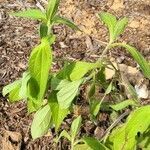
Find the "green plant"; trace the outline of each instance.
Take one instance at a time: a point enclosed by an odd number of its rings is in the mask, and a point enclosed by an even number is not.
[[[63,120],[68,113],[68,109],[62,109],[58,104],[57,99],[50,97],[52,100],[49,104],[46,96],[50,87],[50,82],[53,76],[51,68],[52,68],[53,57],[52,54],[52,45],[55,41],[55,36],[53,33],[52,29],[55,24],[65,24],[73,29],[78,30],[80,29],[73,23],[67,19],[58,15],[57,12],[60,0],[49,0],[47,5],[44,11],[37,9],[29,9],[15,13],[12,13],[11,15],[19,17],[34,19],[40,21],[40,25],[39,32],[41,40],[41,43],[32,50],[29,60],[28,65],[28,70],[24,73],[22,78],[8,85],[3,88],[3,96],[8,95],[10,102],[14,102],[19,101],[23,99],[26,100],[28,108],[29,113],[36,111],[31,128],[31,132],[33,139],[34,139],[43,135],[47,132],[51,125],[51,121],[53,120],[56,130],[58,129],[61,123],[61,119]],[[54,111],[62,111],[65,113],[59,114],[59,116],[55,115]],[[37,131],[37,127],[39,130]]]
[[[81,116],[79,116],[72,122],[70,132],[69,133],[65,130],[62,131],[57,139],[55,139],[56,143],[58,143],[59,139],[63,137],[67,138],[71,143],[71,150],[74,150],[74,148],[80,141],[81,140],[77,140],[76,137],[78,135],[81,125],[82,120]]]
[[[39,33],[40,31],[41,42],[31,53],[29,60],[29,65],[28,70],[24,73],[22,78],[3,88],[3,96],[9,95],[9,102],[15,102],[23,99],[27,99],[28,111],[30,113],[36,111],[31,127],[31,133],[33,140],[46,134],[51,127],[55,127],[55,131],[57,135],[61,124],[66,116],[72,111],[72,107],[75,103],[76,98],[80,93],[80,86],[90,86],[90,90],[88,91],[87,98],[89,103],[91,119],[96,122],[98,114],[103,107],[106,96],[110,95],[115,101],[117,97],[120,104],[115,104],[107,103],[105,106],[115,112],[120,111],[130,105],[132,108],[136,109],[129,117],[126,123],[120,128],[114,130],[109,137],[109,133],[118,121],[118,120],[109,128],[107,133],[101,143],[96,139],[87,137],[82,139],[82,141],[76,141],[76,135],[78,134],[81,124],[81,118],[80,116],[72,122],[70,134],[63,130],[57,140],[64,136],[71,141],[71,146],[73,150],[80,146],[95,150],[100,149],[108,149],[106,146],[112,149],[119,150],[120,148],[125,150],[126,145],[121,148],[120,144],[122,141],[125,145],[128,140],[125,138],[131,138],[132,140],[130,149],[134,147],[137,141],[135,138],[136,136],[141,146],[143,143],[142,137],[138,138],[136,134],[140,131],[144,140],[147,140],[147,135],[149,132],[149,117],[147,117],[141,130],[138,124],[141,120],[141,116],[147,116],[149,113],[149,106],[142,107],[137,109],[140,105],[137,94],[132,86],[119,70],[106,56],[108,50],[117,46],[120,46],[125,48],[139,65],[141,70],[146,78],[150,79],[150,65],[138,51],[133,47],[125,43],[117,43],[118,38],[124,31],[129,19],[125,18],[119,20],[111,14],[103,12],[98,15],[108,28],[109,30],[109,41],[97,62],[91,63],[82,61],[66,62],[63,68],[55,74],[51,71],[53,59],[52,54],[52,49],[51,45],[55,42],[55,36],[52,31],[53,25],[57,23],[63,23],[74,29],[79,30],[78,27],[68,20],[57,15],[59,0],[49,0],[44,12],[36,9],[30,9],[23,12],[14,13],[11,15],[39,20],[41,21]],[[111,67],[115,72],[115,74],[111,80],[106,80],[105,69]],[[131,95],[131,99],[127,99],[126,94],[122,94],[120,90],[117,87],[117,82],[121,83],[125,88],[127,92]],[[97,87],[102,87],[105,92],[104,93],[103,97],[99,98],[96,95],[96,91]],[[120,139],[119,140],[117,134],[122,133],[119,135]],[[79,146],[80,142],[85,144]],[[135,123],[137,126],[133,127]],[[132,130],[130,130],[132,126]]]

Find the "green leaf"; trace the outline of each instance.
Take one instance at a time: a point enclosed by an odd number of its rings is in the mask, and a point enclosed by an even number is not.
[[[128,99],[130,100],[126,100],[117,104],[111,105],[109,106],[116,111],[120,111],[120,110],[124,109],[129,106],[137,106],[137,102],[136,104],[135,100],[134,100]]]
[[[51,112],[49,104],[47,104],[47,105],[42,108],[43,109],[38,110],[34,116],[34,117],[31,127],[31,134],[33,139],[35,139],[44,135],[47,133],[50,127],[51,119]]]
[[[127,149],[131,150],[136,148],[137,144],[136,137],[138,133],[142,134],[149,128],[150,124],[150,105],[146,106],[144,106],[137,109],[132,113],[130,115],[128,118],[126,123],[121,126],[123,127],[118,128],[113,131],[109,137],[108,142],[108,146],[109,146],[113,147],[111,148],[117,150],[123,149],[121,150],[127,150]]]
[[[52,55],[51,48],[49,44],[49,40],[48,42],[47,38],[46,38],[42,39],[42,40],[41,44],[34,49],[33,50],[30,57],[29,62],[29,70],[33,79],[36,81],[39,88],[39,92],[38,97],[39,100],[43,100],[43,99],[47,85],[48,78],[49,74],[49,71],[51,67],[52,61]]]
[[[139,132],[142,134],[150,125],[150,105],[146,105],[148,106],[144,106],[139,108],[132,113],[128,119],[126,127],[126,138],[127,136],[129,140],[131,138],[129,137],[136,136],[138,131]]]
[[[116,39],[119,35],[123,33],[128,23],[128,19],[126,18],[124,18],[122,19],[118,21],[117,21],[116,25],[114,29],[113,38],[113,40],[117,40]]]
[[[20,97],[19,94],[21,86],[21,85],[22,84],[18,85],[9,93],[9,101],[12,102],[16,102],[21,100],[22,99],[24,98],[22,97]]]
[[[89,91],[88,92],[88,98],[90,98],[94,96],[95,92],[95,83],[93,83],[90,87]]]
[[[113,82],[111,82],[107,88],[105,92],[105,95],[109,94],[112,90],[113,86]]]
[[[150,78],[150,65],[149,64],[136,48],[133,47],[127,44],[121,43],[116,43],[111,45],[113,46],[111,47],[121,46],[127,49],[127,50],[131,55],[134,59],[139,65],[142,71],[146,78],[147,77],[149,80]]]
[[[81,116],[78,116],[77,118],[73,120],[71,127],[71,137],[74,141],[75,139],[75,138],[77,135],[80,129],[82,120]]]
[[[105,84],[106,82],[105,68],[105,66],[101,66],[100,70],[98,70],[98,73],[96,75],[96,80],[100,82],[100,84]]]
[[[68,114],[69,113],[69,109],[61,109],[57,101],[56,93],[52,92],[49,97],[49,103],[51,108],[52,116],[52,120],[55,126],[55,129],[56,133],[59,128],[64,119]]]
[[[60,0],[48,0],[47,14],[47,16],[48,20],[52,20],[52,19],[56,14],[58,10],[58,5],[59,7]]]
[[[96,139],[91,137],[87,137],[83,138],[83,140],[89,147],[90,148],[93,150],[107,150],[107,148]]]
[[[32,19],[41,20],[45,22],[46,22],[46,14],[45,14],[41,11],[38,9],[29,9],[27,10],[14,13],[11,13],[11,15],[19,17],[29,18]]]
[[[30,78],[30,76],[29,72],[25,72],[24,71],[23,76],[21,79],[17,80],[14,82],[4,87],[2,91],[3,96],[6,96],[8,93],[9,99],[10,102],[14,102],[18,101],[22,99],[26,99],[28,95],[27,92],[28,85],[27,85]]]
[[[149,150],[150,148],[150,135],[149,137],[150,133],[150,128],[149,130],[142,135],[141,137],[141,134],[139,138],[138,139],[138,148],[139,148],[143,150]]]
[[[60,106],[62,109],[66,109],[69,108],[73,100],[78,93],[79,89],[79,86],[82,84],[83,80],[84,79],[81,79],[79,80],[67,83],[66,86],[65,86],[62,88],[61,89],[57,94],[57,96],[58,102]]]
[[[138,96],[135,89],[130,83],[126,77],[122,74],[121,75],[121,80],[122,84],[126,87],[125,88],[127,95],[131,96],[129,97],[135,100],[138,100]]]
[[[53,19],[54,24],[55,23],[67,25],[69,27],[75,30],[80,30],[74,23],[67,19],[63,17],[57,16],[56,15]]]
[[[29,81],[31,77],[29,72],[25,72],[24,71],[23,76],[21,80],[21,85],[19,93],[19,96],[23,98],[27,98],[28,94],[27,93],[28,89],[27,91],[28,87],[28,81]]]
[[[60,89],[67,87],[65,86],[69,84],[67,83],[71,83],[69,81],[65,79],[63,80],[56,78],[58,77],[53,77],[55,78],[52,78],[51,83],[51,88],[54,90],[62,90]]]
[[[90,112],[92,116],[96,117],[99,112],[101,104],[101,102],[94,99],[90,101]]]
[[[40,35],[41,39],[47,36],[48,32],[48,26],[46,24],[42,23],[40,26]]]
[[[15,89],[19,86],[21,86],[21,80],[18,80],[14,81],[14,82],[10,84],[5,86],[2,91],[3,96],[5,96],[9,93]]]
[[[27,105],[28,113],[30,113],[34,112],[38,110],[42,107],[43,103],[41,101],[37,101],[37,99],[28,98],[27,101]]]
[[[109,30],[110,38],[111,43],[113,40],[115,27],[117,22],[117,20],[115,16],[107,12],[103,12],[99,14],[100,19],[105,23]]]
[[[76,61],[78,62],[73,62],[69,64],[65,65],[65,67],[57,74],[57,78],[64,79],[72,80],[73,81],[78,80],[85,76],[87,73],[93,69],[94,69],[98,68],[98,64],[96,63],[91,63],[80,61]]]
[[[78,144],[74,146],[74,150],[93,150],[86,144]]]
[[[66,138],[70,141],[71,141],[71,137],[70,136],[66,130],[63,130],[60,134],[58,138],[56,139],[56,143],[58,143],[58,141],[59,141],[61,137],[65,137]]]
[[[97,68],[97,64],[95,63],[90,63],[79,61],[77,63],[76,61],[73,65],[72,63],[72,69],[70,75],[70,79],[73,81],[78,80],[85,76],[85,74],[86,74],[91,70]]]

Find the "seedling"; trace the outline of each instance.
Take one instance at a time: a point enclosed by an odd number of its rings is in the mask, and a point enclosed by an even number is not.
[[[107,133],[101,143],[95,139],[91,138],[83,138],[82,141],[75,139],[78,133],[81,125],[81,115],[74,120],[71,126],[70,134],[64,130],[59,136],[58,140],[63,136],[67,138],[71,143],[71,148],[75,150],[75,146],[81,146],[96,150],[99,149],[108,149],[106,146],[112,149],[118,150],[122,149],[123,150],[135,148],[136,143],[140,143],[140,146],[143,145],[143,139],[147,140],[147,135],[149,132],[149,122],[150,110],[149,106],[142,107],[137,109],[140,105],[137,95],[134,88],[128,81],[106,56],[108,50],[117,46],[125,48],[139,65],[141,70],[146,78],[150,79],[150,65],[138,51],[133,47],[125,43],[117,43],[118,38],[124,31],[129,19],[125,18],[119,20],[111,14],[103,12],[98,15],[103,22],[107,27],[109,31],[109,41],[97,62],[92,63],[80,61],[66,62],[64,68],[56,73],[53,73],[52,69],[52,62],[54,61],[52,53],[52,47],[51,47],[55,40],[55,36],[53,33],[53,26],[58,23],[62,23],[76,30],[80,30],[78,27],[68,20],[56,14],[59,6],[59,0],[49,0],[47,5],[44,11],[36,9],[29,9],[25,11],[11,14],[20,17],[24,17],[41,21],[40,22],[40,27],[39,31],[41,40],[40,44],[32,50],[29,60],[28,66],[28,70],[24,73],[22,78],[3,88],[3,94],[4,96],[8,95],[10,102],[20,101],[22,99],[26,100],[28,107],[28,113],[36,112],[31,127],[31,134],[34,140],[46,134],[50,128],[54,127],[57,135],[60,127],[60,126],[66,116],[72,111],[72,107],[75,103],[75,99],[79,95],[80,87],[84,85],[90,85],[91,87],[87,96],[90,106],[91,119],[96,122],[96,117],[102,107],[102,104],[108,94],[116,99],[121,94],[120,102],[121,103],[113,105],[108,103],[108,107],[115,111],[119,111],[131,105],[136,109],[129,117],[126,123],[120,128],[113,131],[110,135]],[[122,95],[116,87],[116,82],[120,83],[125,87],[127,92],[131,95],[132,99],[127,99],[126,95]],[[115,70],[115,76],[110,80],[106,80],[105,73],[105,69],[110,66]],[[95,90],[97,86],[104,88],[104,97],[99,99],[96,97]],[[138,132],[144,137],[137,138]],[[85,145],[78,145],[81,141]],[[144,121],[141,121],[143,117],[144,115]],[[124,146],[119,144],[124,143]],[[135,139],[138,138],[139,142]],[[131,144],[126,144],[128,142]]]
[[[56,143],[58,143],[59,139],[63,137],[67,138],[71,143],[71,150],[74,150],[74,148],[80,141],[81,140],[77,140],[76,137],[78,135],[81,125],[82,120],[81,116],[78,116],[72,123],[70,132],[69,133],[65,130],[62,131],[59,136],[56,140]]]

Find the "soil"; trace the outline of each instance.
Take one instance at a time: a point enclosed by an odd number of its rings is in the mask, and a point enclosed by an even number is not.
[[[30,131],[30,127],[33,116],[33,114],[27,114],[26,104],[24,101],[13,104],[8,103],[6,98],[2,97],[1,91],[3,86],[11,82],[20,77],[23,72],[27,69],[28,58],[32,48],[39,43],[39,39],[37,30],[38,26],[38,21],[33,21],[24,19],[16,18],[9,16],[9,13],[14,11],[23,10],[30,7],[31,8],[37,7],[38,0],[0,0],[0,77],[0,144],[0,149],[4,150],[8,149],[13,150],[19,149],[26,150],[37,150],[60,149],[69,149],[69,145],[68,141],[62,140],[56,148],[52,140],[54,136],[53,131],[50,131],[46,136],[34,141],[31,138]],[[58,25],[54,27],[54,32],[58,38],[54,46],[54,54],[57,59],[64,59],[79,60],[94,61],[99,57],[104,46],[103,42],[106,42],[108,38],[106,29],[99,20],[96,14],[102,11],[107,11],[113,13],[119,18],[125,16],[129,18],[129,25],[124,34],[121,36],[120,41],[126,41],[133,45],[144,55],[147,60],[150,60],[150,0],[63,0],[60,5],[59,12],[61,15],[71,19],[78,25],[83,32],[75,32],[63,25]],[[109,125],[108,115],[106,112],[101,114],[99,119],[100,121],[98,125],[93,124],[86,116],[81,132],[81,134],[93,135],[98,138],[101,137]],[[116,49],[108,53],[109,56],[114,58],[119,62],[134,67],[138,66],[131,58],[129,54],[122,49]],[[68,129],[71,123],[71,117],[67,118],[61,127]],[[55,61],[54,65],[54,69],[58,69],[59,63]],[[74,116],[78,113],[77,111]]]

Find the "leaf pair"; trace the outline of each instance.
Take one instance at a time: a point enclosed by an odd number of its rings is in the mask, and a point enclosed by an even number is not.
[[[110,36],[110,43],[114,42],[118,37],[118,36],[124,32],[125,28],[126,27],[128,23],[128,19],[126,18],[120,19],[122,20],[117,20],[117,18],[113,15],[107,12],[103,12],[99,14],[100,19],[104,22],[107,27],[108,27]]]
[[[27,10],[14,13],[11,13],[11,15],[19,17],[28,18],[30,19],[41,20],[45,27],[44,26],[44,30],[41,30],[43,26],[40,27],[40,37],[42,33],[43,34],[44,34],[48,35],[49,33],[48,32],[52,29],[50,28],[54,25],[52,24],[64,24],[71,28],[76,30],[80,30],[74,23],[67,19],[63,17],[58,16],[57,14],[58,8],[60,1],[61,0],[49,0],[48,3],[47,8],[46,6],[45,12],[40,11],[42,10],[36,9],[29,9]]]

